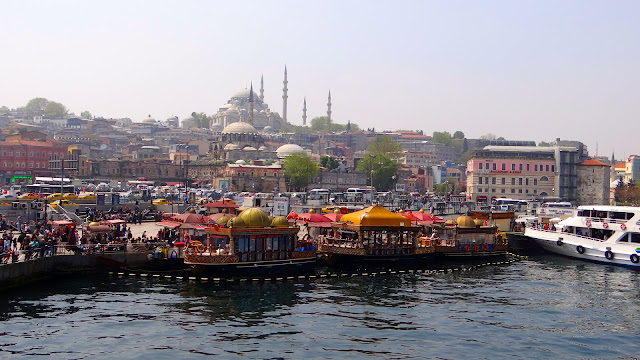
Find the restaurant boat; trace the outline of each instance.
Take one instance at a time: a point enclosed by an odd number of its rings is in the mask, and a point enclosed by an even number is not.
[[[327,235],[321,235],[317,238],[318,250],[330,265],[346,265],[366,263],[379,263],[392,262],[398,265],[407,265],[428,264],[434,255],[435,249],[430,243],[420,241],[421,227],[412,225],[410,220],[403,216],[392,212],[379,205],[374,205],[359,211],[342,215],[339,221],[332,223],[331,229]]]
[[[483,219],[474,219],[469,216],[462,215],[455,220],[451,219],[442,224],[433,224],[425,225],[425,231],[430,241],[434,243],[436,253],[445,257],[485,257],[506,255],[507,249],[507,240],[499,231],[498,227],[494,224],[489,224]]]
[[[249,208],[230,219],[224,216],[220,217],[213,226],[206,228],[207,239],[204,243],[192,240],[188,241],[185,250],[184,263],[192,268],[193,272],[234,276],[235,275],[260,275],[280,273],[290,274],[313,271],[316,260],[316,252],[312,242],[305,243],[297,239],[298,227],[290,225],[285,216],[273,218],[258,208]]]
[[[552,226],[541,223],[535,223],[525,228],[525,235],[549,252],[580,259],[604,263],[636,267],[640,267],[640,207],[631,207],[597,205],[593,206],[579,206],[577,215],[563,220]]]

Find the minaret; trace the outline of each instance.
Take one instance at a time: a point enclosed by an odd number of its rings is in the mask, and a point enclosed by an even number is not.
[[[611,164],[614,169],[615,169],[615,156],[614,151],[612,151],[611,160]]]
[[[328,101],[327,106],[327,113],[328,121],[330,124],[331,120],[331,112],[332,114],[331,107],[331,94],[329,89]]]
[[[263,75],[261,75],[261,85],[259,98],[261,102],[264,102],[264,88]]]
[[[251,83],[249,99],[249,122],[253,127],[254,119],[254,103],[253,90],[252,83]]]
[[[303,113],[302,117],[303,121],[303,126],[306,126],[307,115],[306,114],[307,109],[306,104],[306,97],[304,97],[303,108]]]
[[[287,77],[287,69],[285,64],[284,77],[283,85],[284,83],[283,94],[283,113],[282,117],[285,124],[287,123],[287,101],[288,97],[287,92],[288,91],[287,84],[288,84]]]

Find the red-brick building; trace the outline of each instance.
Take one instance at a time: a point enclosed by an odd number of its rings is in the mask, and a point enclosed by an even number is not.
[[[29,176],[33,181],[37,175],[50,177],[60,173],[60,167],[61,159],[67,159],[67,145],[63,142],[47,139],[45,134],[38,132],[32,131],[19,134],[7,135],[5,141],[0,142],[0,180],[4,184],[9,184],[14,176]]]

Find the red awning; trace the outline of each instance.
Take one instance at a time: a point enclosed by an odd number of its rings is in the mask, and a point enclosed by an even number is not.
[[[163,226],[163,227],[176,228],[183,224],[177,222],[167,221],[163,221],[161,222],[156,223],[156,225]]]

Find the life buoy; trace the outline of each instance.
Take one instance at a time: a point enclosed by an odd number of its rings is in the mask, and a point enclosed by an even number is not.
[[[487,245],[486,243],[482,245],[482,249],[485,251],[488,251],[489,248],[488,243]]]
[[[478,245],[474,245],[474,252],[478,252],[480,249]]]
[[[635,264],[636,264],[640,261],[640,257],[639,256],[635,254],[631,254],[630,257],[630,261]]]
[[[589,227],[591,226],[591,221],[589,220],[586,221],[586,226]]]
[[[576,251],[580,254],[584,254],[585,252],[585,248],[583,246],[579,245],[576,247]]]
[[[608,250],[604,253],[604,254],[606,258],[606,259],[611,260],[614,258],[614,255],[612,251]]]
[[[563,245],[563,241],[560,239],[558,239],[556,243],[558,245],[556,246],[561,246]]]
[[[603,224],[603,228],[607,229],[609,227],[608,223],[604,222]]]
[[[464,247],[464,251],[467,252],[471,251],[470,250],[470,249],[469,245],[465,245]]]
[[[625,223],[621,224],[620,228],[622,229],[620,230],[626,230],[626,228],[627,228],[625,224],[623,224]]]

